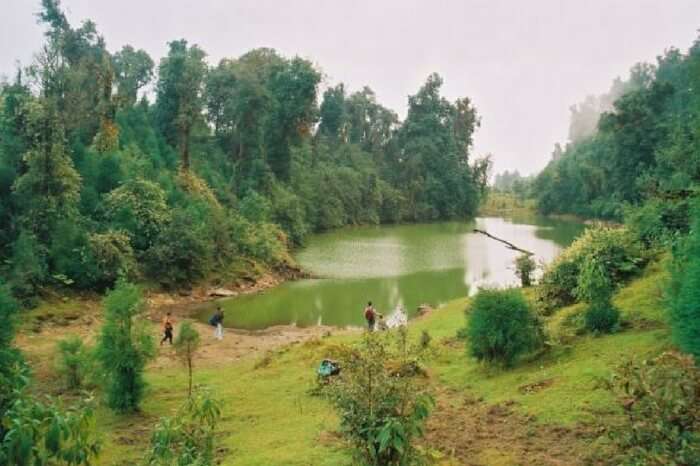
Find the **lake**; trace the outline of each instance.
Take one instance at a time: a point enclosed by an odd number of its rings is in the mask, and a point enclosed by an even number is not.
[[[220,300],[226,316],[225,326],[254,330],[277,325],[294,324],[299,326],[324,325],[343,326],[364,324],[363,308],[370,299],[379,312],[387,315],[398,306],[403,306],[413,316],[421,304],[436,306],[451,300],[472,294],[481,286],[518,284],[513,262],[518,253],[508,249],[504,244],[472,231],[478,228],[534,253],[536,262],[548,263],[585,228],[583,224],[571,221],[529,216],[522,218],[483,217],[464,222],[343,228],[332,232],[313,236],[306,247],[294,254],[300,266],[319,278],[288,282],[264,292]],[[200,317],[205,320],[210,316],[213,304],[203,307]]]

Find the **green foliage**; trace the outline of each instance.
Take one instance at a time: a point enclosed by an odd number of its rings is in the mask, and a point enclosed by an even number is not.
[[[181,324],[181,325],[177,336],[174,343],[176,353],[188,370],[188,395],[192,397],[192,379],[193,361],[198,348],[200,344],[200,335],[190,322],[186,321]]]
[[[101,289],[113,286],[119,278],[123,277],[127,279],[132,279],[136,275],[137,269],[134,253],[127,234],[121,232],[111,231],[107,231],[103,233],[94,233],[88,237],[89,247],[91,256],[95,270],[95,286]]]
[[[307,234],[348,225],[464,218],[474,214],[484,192],[489,160],[470,160],[473,133],[479,123],[476,111],[468,97],[451,102],[441,96],[442,78],[433,74],[409,101],[409,113],[403,124],[395,113],[380,104],[369,86],[351,93],[342,82],[320,95],[321,70],[308,60],[283,56],[271,49],[254,49],[238,57],[224,58],[214,67],[207,66],[204,50],[183,40],[172,41],[158,65],[155,103],[139,95],[154,75],[154,63],[147,53],[129,44],[112,54],[91,20],[73,28],[58,2],[46,0],[38,17],[46,28],[45,43],[28,72],[33,86],[31,91],[20,72],[13,84],[0,84],[0,224],[0,262],[9,264],[0,273],[24,304],[30,304],[40,289],[67,286],[80,290],[105,290],[122,277],[175,287],[190,287],[194,282],[227,276],[231,263],[255,263],[274,268],[290,261],[289,249],[303,244]]]
[[[64,409],[50,399],[44,403],[25,397],[21,397],[15,401],[2,418],[3,427],[7,430],[0,444],[0,464],[20,466],[43,466],[64,465],[68,466],[91,465],[100,451],[100,442],[96,435],[94,413],[90,399],[71,409]]]
[[[14,244],[11,259],[9,276],[13,294],[23,301],[26,304],[32,304],[39,290],[40,285],[45,282],[47,274],[46,251],[39,243],[34,235],[23,229]]]
[[[698,305],[700,301],[700,201],[695,201],[692,218],[692,227],[689,235],[675,246],[673,250],[673,259],[670,265],[671,279],[666,293],[670,311],[670,320],[673,337],[675,342],[681,350],[695,356],[696,360],[700,360],[700,309]]]
[[[151,438],[151,448],[143,463],[150,466],[188,466],[192,465],[201,466],[214,466],[216,428],[221,416],[221,403],[211,397],[206,391],[200,390],[192,397],[188,398],[175,416],[171,418],[163,418],[156,426]]]
[[[93,364],[93,357],[89,349],[84,344],[81,338],[77,336],[71,336],[58,342],[56,346],[57,353],[56,364],[56,370],[63,380],[66,386],[70,390],[75,390],[84,387],[87,380],[91,376],[94,369]]]
[[[426,385],[415,372],[420,355],[420,347],[413,347],[408,344],[405,330],[401,328],[397,334],[366,333],[358,346],[340,348],[338,358],[342,370],[340,378],[334,381],[327,388],[330,399],[340,416],[343,435],[352,444],[355,457],[360,464],[373,465],[404,465],[415,464],[421,458],[415,447],[415,440],[423,434],[424,426],[434,402],[426,389]],[[393,346],[391,339],[397,339]]]
[[[120,280],[114,289],[108,293],[103,302],[105,320],[99,337],[96,353],[105,374],[105,393],[108,406],[118,412],[128,412],[138,409],[145,385],[143,378],[143,371],[147,362],[154,354],[154,344],[147,325],[140,317],[143,306],[143,299],[141,289],[135,285]]]
[[[615,331],[618,325],[620,314],[616,307],[610,302],[596,302],[589,304],[584,315],[585,319],[585,327],[590,331],[596,333],[611,333]]]
[[[625,415],[625,421],[610,432],[618,448],[615,464],[627,466],[697,465],[700,457],[700,373],[691,358],[675,353],[665,353],[655,358],[639,362],[631,360],[623,364],[616,372],[608,387],[620,399]]]
[[[553,261],[545,270],[537,290],[537,298],[538,306],[543,313],[548,314],[557,308],[572,304],[579,299],[590,299],[595,293],[612,294],[615,284],[623,283],[639,271],[644,259],[640,246],[626,229],[598,226],[589,228]],[[584,263],[588,264],[587,274],[582,283],[580,277]],[[603,283],[595,278],[604,277]],[[585,285],[581,289],[580,284]]]
[[[473,299],[467,311],[468,322],[467,327],[468,344],[470,354],[479,360],[503,365],[507,367],[513,365],[518,357],[535,349],[541,342],[541,331],[538,323],[520,289],[512,288],[508,289],[480,289]]]
[[[532,258],[530,254],[522,254],[515,259],[516,275],[520,278],[522,287],[527,287],[531,286],[532,282],[532,274],[536,268],[536,263]]]
[[[148,249],[155,241],[159,234],[165,227],[170,219],[170,213],[166,202],[165,193],[162,188],[153,182],[137,178],[131,180],[108,194],[105,199],[106,216],[115,230],[123,230],[129,235],[133,248],[140,251]]]
[[[206,53],[196,45],[188,46],[187,41],[183,39],[170,42],[168,56],[162,59],[159,65],[156,108],[155,114],[159,127],[170,144],[179,148],[182,160],[182,166],[185,170],[189,169],[190,163],[189,153],[190,149],[190,139],[193,127],[203,119],[201,113],[204,104],[203,95],[203,87],[207,69],[205,59]]]
[[[583,104],[572,108],[572,128],[569,142],[564,150],[556,149],[551,161],[533,183],[533,191],[540,211],[544,213],[568,213],[621,220],[627,204],[637,206],[648,200],[653,202],[637,215],[635,228],[645,240],[654,240],[683,227],[683,202],[695,188],[700,172],[698,121],[700,117],[700,90],[697,69],[700,62],[699,43],[697,39],[685,54],[672,47],[657,58],[657,64],[638,64],[633,67],[627,81],[616,80],[610,92],[600,98],[588,98]]]
[[[0,282],[0,322],[3,322],[0,326],[0,419],[4,418],[7,412],[17,399],[18,395],[28,382],[26,375],[26,367],[21,354],[13,345],[16,328],[16,314],[18,310],[18,304],[14,301],[8,287]],[[4,438],[6,431],[4,425],[0,422],[0,441]]]

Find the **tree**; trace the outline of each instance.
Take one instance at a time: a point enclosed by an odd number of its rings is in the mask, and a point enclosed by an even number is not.
[[[127,412],[137,410],[144,390],[143,371],[147,362],[154,354],[154,342],[144,322],[139,319],[144,303],[140,287],[120,280],[113,290],[106,295],[103,302],[105,318],[98,341],[96,353],[105,374],[105,389],[108,406],[118,412]]]
[[[114,54],[113,59],[113,63],[117,85],[117,95],[123,106],[130,107],[136,103],[138,91],[150,82],[153,76],[154,62],[144,49],[135,50],[131,45],[124,45],[120,51]]]
[[[696,359],[696,361],[700,361],[700,309],[697,305],[700,301],[700,201],[695,200],[693,205],[692,214],[692,227],[688,236],[673,248],[673,260],[670,267],[671,279],[666,295],[669,303],[671,328],[674,341],[682,351],[692,354]]]
[[[297,57],[286,63],[284,68],[272,76],[269,84],[271,93],[275,101],[266,131],[269,139],[267,155],[269,165],[275,175],[284,182],[289,180],[291,165],[291,154],[290,147],[299,145],[304,138],[310,135],[313,125],[317,120],[317,87],[321,77],[319,73],[309,61]]]
[[[29,150],[24,157],[26,171],[17,179],[13,188],[17,203],[20,207],[22,224],[35,235],[41,244],[49,245],[53,231],[59,220],[68,220],[76,217],[80,188],[80,178],[66,149],[63,130],[57,114],[50,106],[34,100],[27,108],[28,129],[32,142]]]
[[[188,370],[188,393],[189,397],[192,397],[193,363],[194,358],[200,343],[200,335],[190,322],[183,322],[180,327],[178,335],[175,341],[175,349],[178,356],[186,366]]]
[[[204,103],[203,94],[203,86],[207,71],[207,66],[205,61],[206,53],[196,45],[188,46],[187,41],[183,39],[176,41],[170,42],[168,56],[162,59],[159,65],[158,75],[156,109],[156,119],[161,130],[170,144],[177,147],[181,155],[182,169],[189,170],[190,165],[190,152],[191,136],[194,126],[202,120],[202,111]]]
[[[479,360],[491,363],[496,363],[509,367],[522,355],[535,349],[541,342],[539,325],[520,289],[516,288],[508,289],[482,289],[475,295],[466,312],[468,320],[467,328],[468,344],[470,354]]]

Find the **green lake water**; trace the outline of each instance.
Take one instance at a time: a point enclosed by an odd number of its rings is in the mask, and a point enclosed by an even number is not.
[[[260,293],[219,300],[225,312],[225,326],[252,330],[293,323],[299,326],[323,325],[346,326],[363,324],[363,307],[370,299],[378,310],[386,315],[399,306],[403,306],[412,316],[421,304],[439,305],[447,301],[472,294],[480,286],[517,284],[513,263],[517,254],[501,243],[473,232],[474,228],[481,229],[535,253],[535,261],[549,262],[583,230],[584,225],[575,222],[536,217],[509,219],[497,217],[484,217],[468,222],[346,228],[312,237],[305,248],[294,254],[302,268],[321,278],[290,282]],[[211,302],[200,311],[200,317],[206,320],[213,310]]]

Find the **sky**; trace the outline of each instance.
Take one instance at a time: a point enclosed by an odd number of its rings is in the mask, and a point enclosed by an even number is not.
[[[474,155],[492,154],[495,173],[516,169],[522,174],[536,173],[547,164],[555,142],[566,142],[570,106],[583,100],[586,95],[604,93],[616,76],[625,77],[630,67],[640,61],[652,62],[671,45],[686,51],[697,37],[700,26],[700,0],[292,0],[63,0],[62,5],[74,26],[88,18],[94,20],[112,52],[126,44],[145,49],[156,61],[166,53],[168,41],[184,38],[207,51],[211,65],[226,57],[236,57],[255,47],[271,47],[288,56],[299,55],[316,63],[323,70],[325,86],[343,82],[353,91],[368,85],[375,91],[379,102],[405,117],[408,96],[415,93],[431,72],[438,72],[444,79],[443,94],[451,100],[467,96],[473,101],[481,117],[481,126],[475,134]],[[35,22],[40,0],[3,0],[0,21],[0,75],[12,76],[18,62],[27,66],[43,41],[42,28]]]

